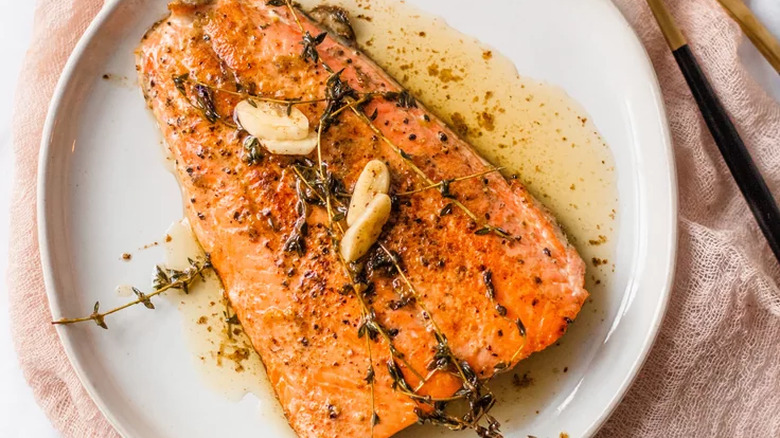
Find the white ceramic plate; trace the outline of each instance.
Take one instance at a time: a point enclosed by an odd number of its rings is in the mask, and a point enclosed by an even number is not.
[[[584,106],[611,147],[617,167],[620,207],[616,267],[609,290],[593,304],[604,316],[593,324],[575,324],[565,339],[577,340],[551,353],[545,352],[521,364],[523,370],[568,365],[568,372],[536,383],[533,399],[518,397],[505,403],[498,415],[507,437],[557,437],[563,430],[573,437],[592,436],[618,402],[641,365],[653,341],[666,306],[673,270],[676,241],[676,185],[668,129],[657,80],[644,50],[622,16],[608,0],[495,0],[489,9],[471,0],[412,0],[412,4],[446,19],[450,25],[492,46],[515,61],[521,73],[559,85]],[[166,0],[121,0],[108,3],[79,43],[66,68],[55,95],[44,131],[40,166],[38,211],[42,260],[53,316],[80,315],[98,299],[108,306],[126,300],[111,294],[117,284],[148,284],[150,266],[162,260],[161,251],[139,252],[131,264],[119,260],[120,253],[154,240],[182,214],[178,184],[162,164],[159,133],[136,86],[132,52],[144,31],[165,13]],[[257,402],[250,397],[235,403],[207,389],[194,367],[175,307],[161,301],[156,312],[133,308],[110,319],[111,330],[103,331],[91,324],[58,328],[64,347],[87,390],[119,432],[128,437],[278,436],[263,418],[275,413],[258,413]],[[432,429],[416,429],[409,436],[429,435]],[[104,73],[132,79],[103,80]]]

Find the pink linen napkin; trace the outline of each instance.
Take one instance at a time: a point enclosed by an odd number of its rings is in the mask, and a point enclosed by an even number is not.
[[[680,244],[675,285],[667,317],[648,360],[628,394],[600,433],[603,437],[690,437],[697,436],[780,437],[780,270],[721,159],[679,71],[643,0],[615,0],[646,46],[656,68],[662,86],[674,140],[680,190]],[[39,403],[57,428],[67,437],[109,437],[117,435],[91,401],[72,370],[50,321],[39,256],[35,217],[36,171],[42,127],[54,86],[71,49],[103,3],[99,0],[38,0],[33,41],[24,68],[25,79],[18,89],[14,122],[16,177],[12,208],[9,283],[12,329],[22,369]],[[693,49],[731,115],[774,193],[780,193],[780,106],[756,84],[740,63],[736,50],[743,38],[738,26],[725,15],[714,0],[666,0],[692,43]]]

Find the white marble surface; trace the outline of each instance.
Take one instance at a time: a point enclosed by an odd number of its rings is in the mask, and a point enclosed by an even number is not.
[[[0,277],[5,278],[8,261],[7,246],[9,237],[8,226],[8,210],[12,177],[11,120],[14,90],[17,84],[22,60],[30,39],[34,6],[33,0],[0,0],[0,8],[4,13],[0,15],[0,53],[3,53],[5,62],[0,72],[0,124]],[[17,364],[9,329],[7,287],[4,280],[0,295],[0,438],[34,438],[59,436],[37,406]],[[780,78],[750,44],[744,44],[742,55],[757,79],[776,98],[780,101]],[[752,0],[752,7],[776,36],[780,37],[780,3],[776,0]]]

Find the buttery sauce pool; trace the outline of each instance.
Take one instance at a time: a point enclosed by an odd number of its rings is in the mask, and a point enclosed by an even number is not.
[[[186,342],[205,384],[211,389],[233,401],[239,401],[248,393],[254,394],[259,401],[258,411],[271,436],[295,438],[295,435],[285,419],[281,407],[276,399],[262,363],[240,325],[228,322],[234,314],[228,305],[220,280],[212,270],[204,274],[204,280],[198,280],[187,294],[177,290],[164,295],[177,306],[181,314]],[[188,259],[203,260],[205,255],[194,235],[188,221],[185,219],[170,225],[162,242],[166,252],[166,266],[175,269],[186,269],[189,264]]]
[[[517,175],[526,186],[554,215],[587,264],[586,286],[593,296],[602,295],[612,269],[616,212],[618,203],[615,170],[611,152],[586,113],[563,91],[555,86],[519,76],[512,62],[495,51],[447,26],[441,19],[425,14],[403,2],[391,0],[335,0],[327,3],[341,6],[350,12],[359,46],[433,112],[449,124],[494,165],[505,167],[505,176]],[[180,308],[190,349],[207,385],[234,400],[252,392],[259,398],[264,422],[280,436],[293,436],[275,399],[261,362],[240,327],[226,323],[231,314],[223,295],[221,284],[213,273],[187,295],[176,293],[171,296]],[[189,257],[203,256],[187,222],[175,223],[168,231],[165,244],[171,268],[185,268]],[[566,368],[559,364],[537,372],[533,379],[521,370],[502,378],[495,384],[499,398],[509,401],[518,397],[501,396],[501,386],[522,388],[527,399],[543,389],[527,388],[534,379],[541,385]],[[586,304],[578,320],[598,318],[592,304]],[[300,0],[305,10],[321,4],[319,0]]]

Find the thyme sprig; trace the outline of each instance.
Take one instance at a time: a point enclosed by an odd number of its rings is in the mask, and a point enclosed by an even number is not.
[[[305,31],[302,42],[303,48],[302,56],[304,60],[308,61],[309,60],[316,64],[319,60],[319,54],[316,47],[322,43],[327,35],[327,32],[323,32],[315,36],[312,36],[309,31]]]
[[[515,362],[516,359],[525,347],[527,341],[526,330],[521,318],[517,317],[515,320],[510,319],[507,315],[508,310],[497,301],[495,287],[493,281],[493,273],[490,269],[483,271],[482,277],[484,282],[487,296],[493,302],[496,313],[504,319],[514,324],[517,328],[520,335],[523,339],[523,343],[513,355],[509,364],[505,363],[500,363],[496,365],[495,370],[497,372],[503,371],[508,369],[510,364]]]
[[[201,112],[204,118],[213,124],[218,121],[232,128],[237,128],[237,125],[233,123],[228,119],[221,116],[217,110],[214,100],[214,90],[210,87],[204,84],[198,83],[191,83],[194,93],[188,93],[186,85],[189,81],[189,72],[181,75],[173,76],[173,80],[175,87],[185,98],[189,105]],[[189,94],[193,94],[192,98]]]
[[[447,339],[432,315],[421,300],[421,296],[400,265],[397,255],[392,252],[382,243],[378,241],[377,245],[386,255],[391,261],[400,279],[403,281],[411,295],[415,298],[416,305],[420,307],[423,319],[428,322],[429,327],[433,332],[437,341],[437,350],[438,354],[434,355],[433,364],[440,363],[432,368],[429,364],[429,370],[438,369],[444,369],[447,364],[454,364],[464,383],[468,383],[468,379],[460,361],[456,358],[447,345]],[[446,365],[441,361],[446,358]]]
[[[186,96],[186,89],[185,85],[189,84],[195,87],[205,87],[214,92],[223,93],[247,99],[270,103],[274,103],[291,106],[318,103],[326,101],[326,98],[319,98],[305,99],[301,97],[285,98],[280,98],[265,96],[240,89],[237,85],[237,90],[230,90],[205,83],[191,77],[189,73],[173,76],[173,80],[176,87],[180,92]]]
[[[396,193],[396,196],[407,196],[433,189],[439,189],[443,197],[450,198],[451,194],[449,188],[452,183],[457,182],[464,181],[481,177],[495,172],[499,172],[506,167],[494,167],[480,172],[465,176],[442,180],[437,183],[432,184],[416,189],[408,191]]]
[[[478,378],[476,374],[467,362],[456,357],[449,346],[447,338],[436,322],[434,317],[428,310],[422,301],[419,293],[401,267],[397,256],[380,242],[378,246],[392,262],[396,271],[416,301],[422,312],[423,319],[428,322],[437,342],[433,359],[428,366],[428,370],[432,373],[443,371],[454,373],[461,378],[462,386],[450,400],[434,400],[432,404],[434,408],[432,414],[420,409],[415,410],[421,423],[429,422],[434,424],[443,425],[453,430],[474,429],[480,437],[500,438],[499,423],[488,413],[495,403],[495,396],[486,387]],[[447,413],[448,401],[464,399],[470,408],[460,416],[455,416]],[[488,426],[484,427],[479,424],[483,417],[487,419]],[[399,382],[400,388],[406,390],[408,385],[404,386]],[[416,400],[431,404],[430,400]]]
[[[341,72],[331,74],[326,83],[326,96],[327,104],[317,128],[317,158],[316,175],[319,179],[313,183],[306,182],[307,187],[313,189],[315,194],[324,202],[328,218],[328,230],[331,236],[331,244],[350,283],[350,287],[361,308],[362,322],[358,330],[358,337],[365,337],[366,341],[369,366],[368,374],[371,378],[367,379],[370,389],[371,408],[370,425],[370,436],[374,436],[375,427],[380,423],[381,419],[376,410],[374,358],[371,343],[380,334],[387,343],[392,357],[398,357],[405,361],[402,354],[393,346],[392,339],[384,328],[376,320],[376,314],[367,301],[366,296],[370,286],[357,281],[355,273],[349,264],[344,259],[339,251],[340,241],[345,231],[340,221],[334,220],[333,199],[333,191],[335,178],[329,172],[323,160],[322,151],[322,134],[330,125],[334,119],[333,113],[341,108],[347,98],[354,98],[358,95],[349,85],[342,81],[340,76]],[[285,0],[287,4],[303,32],[303,28],[289,0]],[[316,49],[311,47],[316,56],[315,63],[319,58]],[[302,172],[295,172],[296,175],[303,179]],[[303,183],[299,179],[298,188]]]
[[[204,272],[213,268],[207,255],[204,260],[198,261],[189,259],[189,267],[183,270],[156,267],[156,273],[153,285],[154,291],[147,294],[134,287],[132,289],[137,299],[105,312],[100,312],[100,304],[97,300],[93,307],[93,311],[89,316],[78,318],[65,318],[53,321],[53,325],[66,325],[90,321],[94,322],[103,329],[109,329],[104,319],[108,316],[135,305],[142,304],[149,309],[155,308],[150,299],[172,289],[179,289],[188,294],[190,287],[198,278],[202,279]]]

